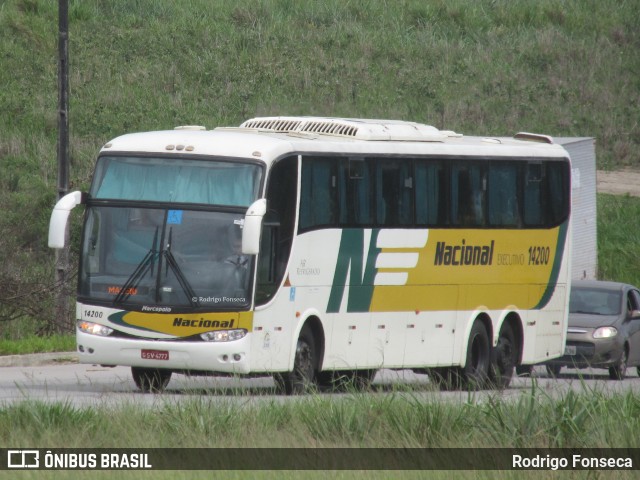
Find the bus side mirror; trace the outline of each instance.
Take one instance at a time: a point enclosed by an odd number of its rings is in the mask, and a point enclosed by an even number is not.
[[[48,239],[48,247],[53,248],[60,249],[65,247],[65,243],[67,224],[68,218],[72,209],[83,202],[83,194],[79,191],[75,191],[66,195],[57,202],[52,213],[50,220]]]
[[[242,234],[242,253],[248,255],[254,255],[259,253],[260,247],[260,239],[262,222],[267,210],[267,203],[265,198],[257,200],[248,209],[245,216]]]

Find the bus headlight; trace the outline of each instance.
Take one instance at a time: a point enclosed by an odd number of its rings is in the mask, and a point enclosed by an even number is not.
[[[78,329],[82,332],[100,336],[108,336],[114,331],[109,327],[91,322],[85,321],[78,321],[77,324]]]
[[[211,342],[226,342],[231,341],[238,340],[242,338],[247,334],[247,330],[243,329],[236,329],[232,330],[222,330],[207,332],[200,334],[200,336],[203,340]]]
[[[608,326],[606,327],[601,327],[595,330],[593,334],[593,338],[609,338],[613,337],[617,335],[617,329],[613,327]]]

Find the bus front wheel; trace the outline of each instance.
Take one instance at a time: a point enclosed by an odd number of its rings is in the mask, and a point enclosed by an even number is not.
[[[171,370],[136,367],[132,367],[131,370],[133,379],[137,387],[144,393],[160,393],[165,389],[169,382],[172,374]]]
[[[299,336],[296,347],[293,372],[279,373],[274,376],[275,383],[278,390],[288,395],[295,394],[301,394],[311,390],[315,387],[316,377],[316,352],[313,334],[309,327],[304,327]]]

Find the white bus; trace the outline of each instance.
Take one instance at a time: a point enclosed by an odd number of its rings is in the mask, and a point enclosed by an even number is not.
[[[144,391],[162,391],[173,372],[192,374],[273,375],[281,392],[299,393],[311,386],[340,386],[348,381],[366,387],[378,369],[408,369],[427,374],[443,388],[508,387],[513,371],[562,355],[565,341],[570,264],[570,162],[567,152],[546,135],[518,134],[513,138],[469,137],[413,122],[303,117],[272,117],[252,119],[235,128],[179,127],[175,130],[122,135],[100,149],[90,193],[72,192],[57,203],[50,222],[49,246],[62,248],[69,211],[81,202],[85,207],[77,299],[77,350],[82,363],[131,366],[135,383]]]

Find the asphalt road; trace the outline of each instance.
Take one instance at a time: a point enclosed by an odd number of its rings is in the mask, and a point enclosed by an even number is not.
[[[112,406],[138,404],[152,406],[162,402],[176,402],[202,395],[223,401],[234,400],[244,403],[250,402],[295,401],[305,397],[286,397],[275,393],[273,381],[270,377],[252,378],[202,377],[190,377],[174,374],[165,392],[161,394],[143,394],[136,389],[128,367],[107,368],[94,365],[83,365],[68,361],[61,363],[37,365],[21,365],[0,367],[0,406],[29,400],[53,403],[60,402],[78,406]],[[473,392],[474,397],[480,401],[498,396],[507,399],[515,399],[530,391],[533,382],[549,396],[561,396],[571,389],[579,392],[594,391],[611,393],[633,391],[640,392],[640,380],[635,368],[628,370],[628,377],[623,381],[610,381],[606,370],[564,370],[557,379],[548,377],[544,368],[536,367],[533,378],[514,378],[511,387],[502,392],[490,391]],[[422,397],[426,400],[457,401],[465,402],[469,400],[468,392],[440,392],[434,389],[426,375],[417,375],[409,371],[380,370],[374,381],[373,394],[384,395],[397,390],[398,385],[411,386],[412,395]],[[322,393],[338,398],[346,394]]]

